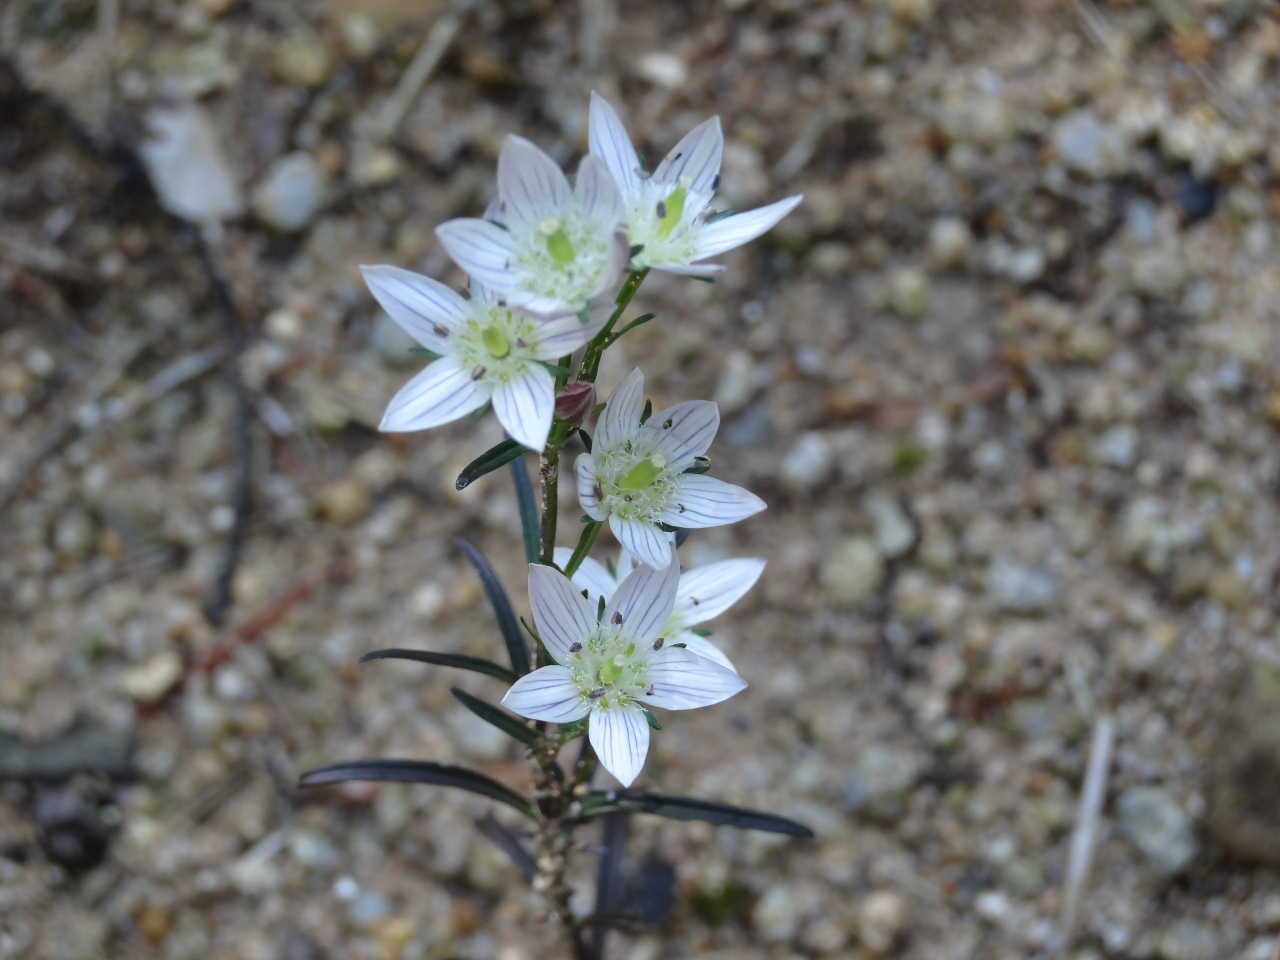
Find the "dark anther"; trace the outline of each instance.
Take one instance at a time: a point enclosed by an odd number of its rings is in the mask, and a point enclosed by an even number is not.
[[[685,506],[682,504],[677,504],[678,510],[680,513],[684,513],[686,510]]]
[[[630,503],[628,502],[632,502],[633,499],[631,495],[624,495],[624,501]]]
[[[680,160],[683,155],[683,151],[675,154],[672,160],[673,163]]]
[[[697,605],[701,604],[699,599],[695,597],[690,597],[691,601],[693,605]]]
[[[711,186],[713,192],[719,188],[721,178],[718,173],[713,179]]]
[[[516,338],[516,345],[521,348],[526,348],[528,345],[523,338]]]
[[[620,611],[615,611],[612,618],[612,622],[616,625],[619,625],[623,623],[623,617]]]
[[[605,688],[599,687],[591,691],[589,695],[590,699],[597,699],[601,697],[605,694]]]
[[[653,642],[653,650],[660,650],[663,646],[665,642],[665,637],[657,637]]]
[[[592,491],[594,498],[598,501],[603,498],[603,492],[600,484],[598,482],[593,485]]]
[[[433,329],[437,336],[443,337],[447,337],[449,332],[447,328],[438,323],[433,324]]]
[[[574,653],[580,652],[584,646],[579,642],[575,642],[569,646],[569,652]]]
[[[659,201],[656,206],[656,214],[659,219],[665,219],[667,215],[667,208],[664,201]]]
[[[669,418],[664,421],[663,425],[663,429],[670,429],[673,425],[673,418]]]
[[[478,380],[484,376],[486,372],[486,368],[482,365],[478,365],[472,370],[471,377],[474,381]]]
[[[646,692],[646,695],[651,696],[655,695],[656,690],[655,686],[651,684]]]

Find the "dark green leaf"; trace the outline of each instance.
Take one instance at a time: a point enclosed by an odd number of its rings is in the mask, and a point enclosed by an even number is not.
[[[481,833],[510,858],[528,880],[532,880],[536,873],[536,862],[517,836],[510,830],[502,826],[491,814],[487,813],[474,821]]]
[[[583,820],[608,813],[621,812],[646,813],[680,820],[698,820],[714,824],[808,838],[814,836],[810,829],[799,823],[774,814],[692,798],[664,796],[646,793],[622,791],[616,792],[593,791],[583,802]]]
[[[700,456],[695,459],[694,464],[684,471],[687,474],[692,474],[699,475],[707,473],[710,469],[711,465],[710,459],[706,457]]]
[[[467,541],[459,539],[457,543],[467,556],[482,581],[485,593],[493,609],[516,676],[522,676],[531,670],[528,650],[520,633],[516,618],[506,593],[493,570],[481,553]]]
[[[413,354],[425,356],[432,360],[439,359],[442,355],[428,349],[421,347],[413,347],[408,351]]]
[[[589,433],[579,427],[578,433],[581,440],[587,453],[592,453],[592,439]]]
[[[648,725],[654,730],[658,731],[662,730],[662,725],[658,718],[646,707],[641,707]]]
[[[585,526],[570,559],[563,572],[566,577],[572,578],[589,552],[596,540],[603,524],[603,521],[593,521]]]
[[[537,733],[515,717],[484,701],[454,686],[450,691],[465,707],[482,719],[530,747],[536,744],[539,738]]]
[[[532,563],[537,561],[539,556],[540,538],[538,513],[533,489],[526,465],[522,457],[518,457],[511,462],[511,467],[521,520],[523,538],[527,562]]]
[[[399,759],[374,759],[333,764],[307,772],[299,779],[299,786],[306,787],[350,781],[402,782],[431,784],[458,788],[506,803],[526,815],[534,818],[533,805],[524,797],[507,787],[479,773],[462,767],[429,762]]]
[[[695,628],[689,628],[692,633],[705,638],[713,635],[713,631],[705,628],[693,627]]]
[[[361,663],[382,659],[403,659],[468,670],[488,675],[512,684],[517,677],[513,672],[501,665],[485,659],[463,655],[421,650],[400,648],[390,648],[371,652],[359,658]]]
[[[527,448],[512,439],[506,439],[483,453],[464,468],[455,481],[456,490],[461,491],[477,479],[508,464],[525,452]]]

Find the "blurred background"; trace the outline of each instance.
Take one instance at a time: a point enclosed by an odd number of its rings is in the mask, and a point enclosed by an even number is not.
[[[778,811],[814,827],[812,842],[636,817],[630,852],[652,926],[612,936],[611,957],[1028,958],[1058,950],[1073,883],[1080,892],[1070,958],[1280,958],[1280,688],[1276,589],[1280,566],[1280,265],[1280,15],[1264,0],[701,0],[695,3],[437,3],[430,0],[4,0],[0,22],[0,957],[283,960],[555,957],[520,875],[472,825],[486,802],[438,788],[372,784],[304,795],[293,789],[299,771],[334,760],[393,755],[467,764],[519,787],[527,776],[517,750],[452,700],[450,683],[496,700],[498,682],[409,663],[355,664],[366,650],[401,645],[500,657],[502,647],[478,585],[450,538],[467,536],[487,552],[526,611],[514,496],[504,473],[454,493],[457,470],[500,437],[494,419],[399,438],[375,432],[385,402],[422,362],[360,284],[356,264],[389,261],[460,285],[432,230],[489,202],[501,138],[515,131],[573,167],[585,148],[587,93],[597,88],[617,106],[650,164],[705,115],[720,114],[727,138],[720,202],[741,210],[804,191],[805,203],[710,285],[654,275],[636,305],[660,315],[609,354],[601,386],[641,363],[657,404],[714,396],[724,413],[715,471],[765,496],[768,513],[690,539],[685,565],[738,555],[770,559],[760,587],[711,627],[752,686],[724,706],[668,717],[638,786]],[[1091,742],[1098,723],[1111,729],[1087,880],[1068,867]],[[594,857],[576,871],[586,912]]]

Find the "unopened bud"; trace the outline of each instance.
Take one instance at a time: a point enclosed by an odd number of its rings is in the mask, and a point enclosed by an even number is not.
[[[586,382],[575,382],[566,385],[558,394],[555,403],[555,413],[561,419],[573,425],[581,425],[596,403],[596,395],[594,385]]]

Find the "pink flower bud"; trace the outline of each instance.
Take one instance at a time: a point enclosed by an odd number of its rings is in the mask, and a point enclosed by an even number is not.
[[[555,406],[556,416],[573,425],[580,425],[590,413],[596,404],[596,392],[593,384],[585,382],[574,382],[566,385],[556,397]]]

